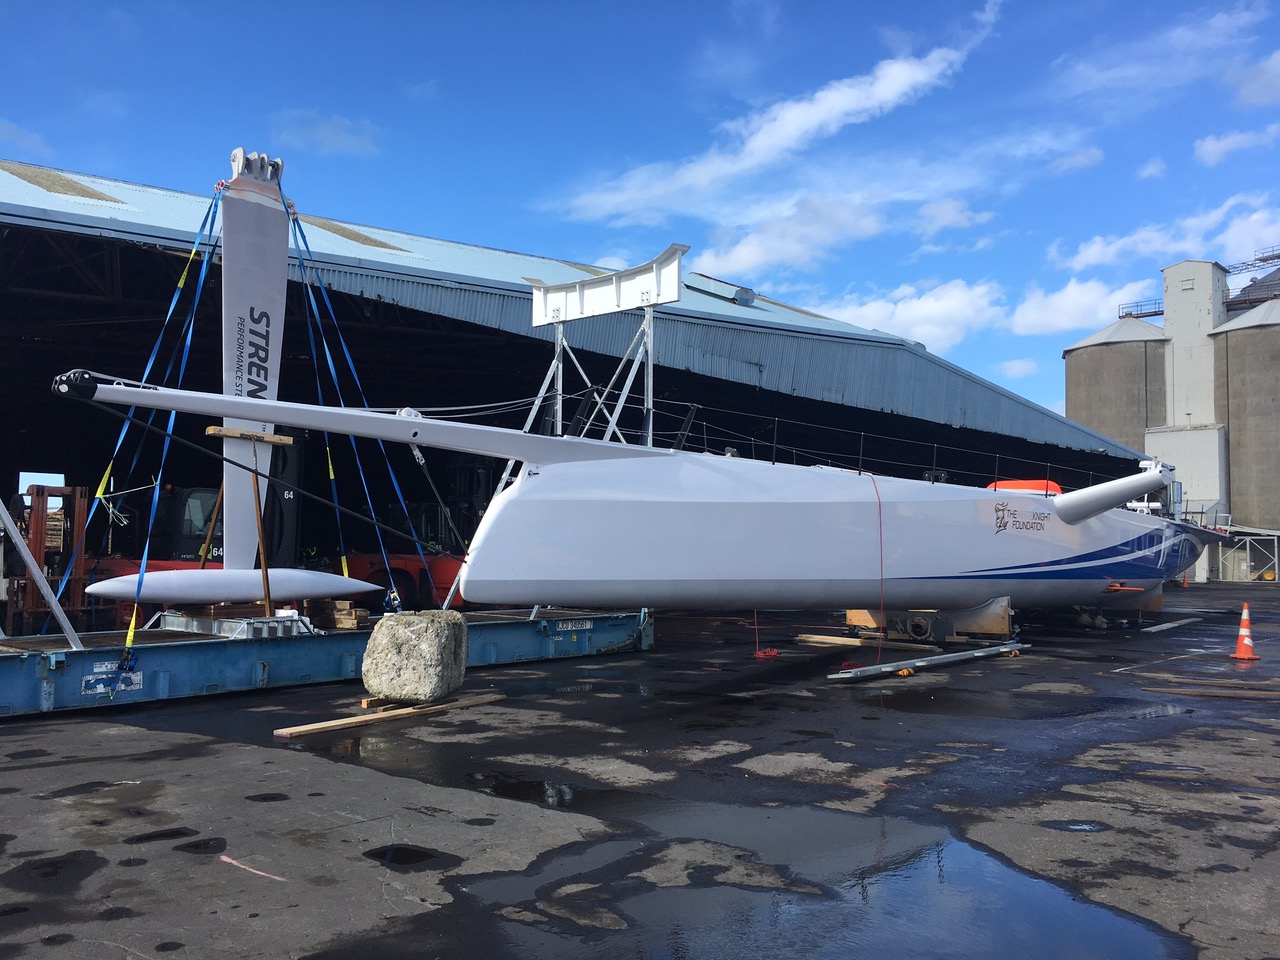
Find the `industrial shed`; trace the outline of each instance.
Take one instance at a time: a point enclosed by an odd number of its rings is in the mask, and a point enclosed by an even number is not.
[[[682,428],[684,446],[806,462],[834,462],[902,476],[984,485],[998,478],[1047,476],[1070,488],[1129,472],[1140,455],[1136,450],[1037,406],[896,336],[855,327],[784,304],[723,280],[685,272],[680,301],[655,309],[654,350],[659,442],[670,442]],[[5,345],[5,417],[0,420],[0,489],[12,494],[20,469],[66,473],[68,483],[96,485],[119,423],[49,393],[52,376],[78,366],[126,377],[139,377],[211,197],[0,160],[0,335]],[[529,276],[554,285],[601,273],[595,268],[542,255],[503,251],[324,219],[297,198],[311,253],[374,407],[462,405],[534,396],[552,356],[551,328],[532,326]],[[565,333],[594,383],[606,384],[639,326],[639,313],[571,323]],[[190,388],[218,389],[219,276],[215,256],[197,324]],[[286,341],[281,399],[315,400],[315,387],[305,340]],[[289,315],[301,314],[305,292],[296,256],[290,266]],[[209,472],[208,463],[184,463],[179,453],[175,482],[199,482],[181,474]]]

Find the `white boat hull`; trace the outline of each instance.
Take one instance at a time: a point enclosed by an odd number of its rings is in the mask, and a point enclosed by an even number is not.
[[[1006,595],[1016,607],[1101,604],[1118,598],[1114,587],[1149,590],[1194,562],[1203,545],[1181,526],[1123,510],[1110,510],[1071,525],[1058,518],[1053,498],[881,477],[841,470],[771,464],[741,459],[694,455],[677,458],[561,463],[528,470],[488,508],[462,573],[461,592],[468,601],[613,606],[659,605],[711,608],[821,608],[966,609]]]

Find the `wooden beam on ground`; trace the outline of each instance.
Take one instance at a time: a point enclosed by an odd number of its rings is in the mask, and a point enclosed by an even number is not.
[[[455,709],[494,703],[506,699],[504,694],[487,694],[437,703],[423,704],[365,715],[353,716],[274,730],[274,737],[288,739],[311,734],[344,729],[391,720],[436,714]]]
[[[926,651],[941,651],[941,647],[924,644],[893,641],[856,637],[807,634],[799,634],[795,639],[799,644],[809,646],[858,647],[896,649],[919,652]]]
[[[1246,689],[1219,687],[1205,688],[1183,687],[1143,687],[1143,691],[1160,694],[1171,695],[1234,698],[1239,699],[1280,701],[1280,690],[1272,689]]]
[[[1197,677],[1160,672],[1140,672],[1132,675],[1153,680],[1171,681],[1176,683],[1202,687],[1222,687],[1264,690],[1269,689],[1280,689],[1280,678],[1260,678],[1256,680],[1248,680],[1229,678]]]

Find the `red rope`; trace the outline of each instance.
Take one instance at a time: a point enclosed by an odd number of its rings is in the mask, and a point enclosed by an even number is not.
[[[779,652],[776,648],[768,647],[761,650],[759,635],[758,611],[753,611],[753,624],[755,635],[755,639],[756,651],[754,655],[756,659],[766,659],[779,656]]]
[[[869,474],[877,500],[879,545],[880,616],[881,626],[879,641],[877,647],[876,664],[880,663],[884,640],[887,634],[887,619],[885,613],[884,555],[883,507],[874,474]]]

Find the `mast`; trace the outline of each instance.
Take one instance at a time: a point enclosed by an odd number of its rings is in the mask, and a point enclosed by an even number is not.
[[[233,178],[225,184],[222,202],[223,232],[223,394],[272,401],[277,398],[287,280],[289,219],[279,184],[284,161],[237,148],[231,156]],[[224,464],[224,566],[231,569],[250,569],[254,566],[258,540],[258,517],[256,503],[265,499],[267,480],[258,477],[256,494],[251,482],[255,462],[254,441],[228,436],[223,440]],[[262,420],[226,418],[223,425],[232,430],[272,434],[276,424]],[[270,474],[272,447],[259,450],[256,463],[263,474]]]

